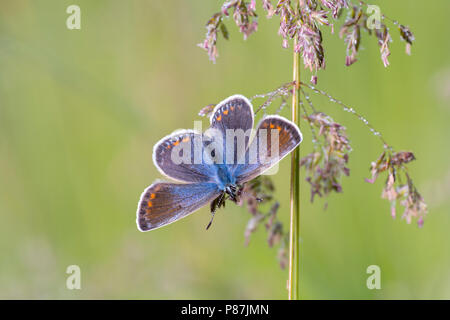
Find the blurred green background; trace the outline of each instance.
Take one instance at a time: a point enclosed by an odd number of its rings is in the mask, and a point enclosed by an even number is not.
[[[277,19],[266,20],[258,2],[259,31],[245,41],[229,20],[230,41],[219,40],[219,59],[212,65],[205,53],[195,45],[203,40],[205,23],[220,7],[221,1],[189,0],[166,1],[110,0],[45,1],[3,0],[0,14],[0,298],[102,299],[106,298],[285,299],[287,272],[279,268],[275,249],[268,248],[263,228],[254,235],[249,246],[245,248],[243,233],[250,214],[231,203],[217,214],[212,229],[205,232],[210,216],[206,208],[170,226],[148,233],[138,232],[135,222],[136,205],[142,190],[160,176],[152,162],[152,146],[162,137],[179,128],[191,128],[200,108],[236,93],[248,96],[269,91],[291,79],[291,51],[282,49]],[[319,87],[356,108],[399,150],[413,150],[418,160],[410,165],[410,173],[429,206],[429,213],[423,229],[390,216],[388,202],[380,198],[384,177],[374,185],[364,182],[371,161],[379,156],[382,146],[366,127],[322,98],[312,95],[316,106],[347,126],[353,149],[350,160],[351,176],[343,181],[344,194],[330,196],[327,210],[323,210],[325,200],[320,199],[311,205],[309,185],[303,181],[301,196],[301,297],[305,299],[395,299],[450,298],[450,177],[449,150],[450,88],[449,27],[447,21],[450,5],[449,0],[434,0],[433,7],[418,0],[377,1],[385,14],[410,26],[416,37],[411,56],[407,55],[394,27],[390,67],[383,68],[376,41],[364,35],[358,63],[345,68],[345,44],[337,36],[324,32],[327,69],[319,73]],[[280,216],[287,226],[289,213],[289,161],[285,159],[275,179],[278,198],[281,202]],[[66,289],[66,267],[73,264],[81,266],[82,290]],[[68,30],[66,7],[72,4],[81,6],[81,30]],[[373,264],[381,266],[381,290],[368,290],[366,268]],[[303,155],[310,151],[309,132],[304,126],[305,142],[300,146]],[[309,80],[310,74],[304,69],[302,79]]]

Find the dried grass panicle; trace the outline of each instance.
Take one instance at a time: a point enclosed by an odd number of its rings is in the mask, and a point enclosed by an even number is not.
[[[380,174],[386,172],[387,177],[381,197],[391,201],[391,213],[395,218],[397,202],[405,208],[402,217],[409,223],[415,218],[421,227],[428,208],[414,185],[405,166],[415,158],[411,152],[394,152],[392,147],[388,145],[381,133],[353,108],[334,98],[326,92],[316,88],[318,70],[325,68],[326,60],[322,34],[326,29],[333,33],[339,18],[346,13],[344,20],[339,30],[339,35],[346,44],[345,65],[350,66],[356,62],[364,33],[375,38],[379,46],[381,59],[385,67],[389,66],[390,46],[392,39],[387,21],[398,27],[401,39],[406,42],[406,53],[410,54],[412,45],[415,39],[410,29],[383,14],[373,27],[373,17],[368,15],[369,5],[362,1],[355,4],[348,0],[261,0],[262,7],[268,19],[278,15],[279,21],[278,34],[282,37],[281,46],[287,49],[292,39],[294,43],[294,55],[302,58],[304,66],[312,72],[311,85],[299,81],[289,82],[268,93],[254,96],[251,100],[260,98],[265,100],[256,110],[255,114],[262,110],[266,111],[277,100],[281,100],[276,113],[280,113],[293,93],[302,93],[302,99],[298,99],[298,106],[302,109],[303,115],[300,119],[307,123],[311,130],[313,151],[300,159],[299,166],[304,167],[306,171],[306,180],[311,184],[311,202],[316,195],[325,196],[333,192],[342,192],[341,177],[349,175],[348,161],[351,148],[344,127],[313,106],[312,100],[304,89],[309,89],[315,93],[326,97],[335,105],[357,118],[381,141],[386,151],[371,165],[372,179],[365,179],[373,184]],[[245,184],[240,203],[245,205],[252,216],[245,231],[246,244],[248,244],[252,233],[263,223],[268,235],[267,240],[270,247],[279,244],[278,257],[282,267],[286,266],[288,259],[288,237],[277,217],[279,204],[273,197],[273,184],[266,175]],[[206,37],[199,46],[207,52],[210,60],[215,62],[218,56],[217,41],[221,34],[224,39],[230,38],[225,23],[226,19],[232,19],[245,39],[258,30],[258,25],[256,9],[257,0],[232,0],[223,2],[221,10],[213,15],[206,24]],[[215,105],[209,105],[201,109],[198,115],[207,116],[213,111]],[[299,66],[298,59],[294,59],[294,71]],[[262,198],[263,202],[258,202],[256,198]]]
[[[345,127],[333,121],[332,118],[321,112],[317,112],[303,118],[313,127],[318,128],[318,136],[315,143],[320,145],[315,151],[307,155],[300,160],[300,166],[304,167],[307,175],[306,180],[311,186],[311,203],[316,195],[321,196],[326,196],[332,192],[342,192],[341,179],[342,175],[349,176],[350,170],[347,165],[351,148],[350,144],[345,132]]]
[[[255,0],[248,2],[241,0],[224,1],[220,12],[215,13],[208,21],[206,25],[207,32],[204,41],[197,46],[201,47],[207,52],[210,60],[215,63],[218,56],[217,43],[218,35],[221,34],[227,40],[229,36],[228,31],[224,23],[224,18],[232,16],[232,17],[245,39],[247,39],[253,32],[257,31],[258,24],[257,20],[256,7],[255,9],[256,4]]]
[[[340,29],[339,35],[346,44],[346,53],[345,64],[349,66],[356,62],[361,40],[361,30],[365,30],[368,35],[375,35],[379,44],[381,60],[386,68],[389,64],[390,50],[389,46],[392,39],[388,27],[384,21],[389,21],[400,29],[400,38],[406,42],[406,53],[410,55],[414,36],[409,28],[389,18],[383,14],[379,17],[381,21],[376,21],[376,29],[371,24],[374,18],[367,13],[368,5],[362,1],[354,4],[347,0],[278,0],[274,6],[271,0],[261,0],[261,5],[268,18],[278,16],[280,21],[278,33],[282,38],[282,48],[288,48],[290,40],[297,39],[297,44],[293,50],[300,53],[305,67],[314,73],[311,79],[312,83],[317,84],[317,71],[325,68],[325,54],[322,35],[324,28],[329,28],[330,33],[334,33],[334,26],[344,11],[348,13]],[[218,35],[222,34],[224,38],[228,40],[228,32],[224,23],[224,18],[231,17],[246,40],[253,33],[257,31],[258,24],[256,10],[256,0],[247,1],[241,0],[224,1],[221,11],[211,17],[206,26],[207,30],[205,40],[199,46],[207,51],[210,59],[215,62],[218,55],[217,44]]]
[[[198,114],[199,116],[208,117],[211,115],[216,105],[214,104],[209,104],[201,109]]]
[[[420,228],[423,226],[424,220],[427,213],[427,206],[414,184],[407,171],[406,164],[416,159],[412,152],[405,151],[394,153],[386,151],[381,154],[379,158],[371,164],[371,179],[366,179],[367,182],[374,184],[380,174],[386,172],[387,176],[381,197],[391,202],[391,214],[394,219],[396,216],[396,208],[398,203],[405,208],[402,217],[409,225],[415,217]],[[402,177],[407,180],[402,183]]]
[[[272,180],[267,176],[259,176],[259,177],[249,182],[245,185],[241,196],[240,203],[245,205],[252,216],[248,222],[244,233],[245,237],[245,245],[249,244],[251,235],[257,230],[260,225],[263,225],[267,233],[267,242],[270,248],[276,245],[280,245],[278,257],[281,267],[284,269],[286,256],[280,253],[286,245],[288,237],[284,230],[283,225],[277,216],[278,210],[280,206],[279,202],[274,199],[273,194],[275,190]],[[269,210],[267,210],[268,205],[270,205]],[[257,199],[261,199],[263,201],[258,201]]]
[[[314,107],[312,100],[305,89],[309,89],[313,92],[326,97],[333,103],[341,107],[346,112],[354,116],[364,124],[375,137],[379,138],[385,150],[377,161],[373,162],[371,168],[372,178],[365,181],[374,183],[379,174],[385,171],[393,171],[388,176],[381,196],[391,202],[391,215],[396,216],[395,208],[398,203],[405,208],[402,216],[409,224],[415,217],[419,226],[423,226],[424,219],[427,212],[426,204],[407,173],[406,165],[415,159],[413,152],[397,152],[387,143],[382,135],[361,115],[357,111],[325,92],[305,83],[301,83],[303,96],[306,103],[301,99],[300,104],[304,114],[302,118],[307,123],[311,130],[313,151],[300,159],[300,166],[304,167],[307,173],[306,180],[311,185],[311,202],[316,195],[325,196],[333,192],[342,192],[341,176],[349,176],[350,171],[348,165],[349,154],[352,149],[343,126],[335,122],[328,116]],[[279,98],[283,101],[292,94],[292,89],[295,83],[289,82],[268,93],[256,95],[252,99],[261,98],[266,100],[256,110],[267,110],[270,105]],[[401,173],[408,183],[400,183],[396,177]]]

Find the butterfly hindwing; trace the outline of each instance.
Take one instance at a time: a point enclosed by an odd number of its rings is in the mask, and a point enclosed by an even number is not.
[[[236,183],[244,183],[258,176],[269,169],[297,147],[302,140],[302,135],[298,127],[292,122],[280,116],[267,116],[261,120],[257,128],[256,134],[249,147],[246,153],[246,163],[238,166],[235,171]],[[278,142],[278,154],[272,155],[272,135],[274,135],[274,140]],[[256,157],[257,161],[252,163],[249,159],[251,158],[249,154],[251,152],[257,152]],[[261,143],[261,137],[264,137],[265,143]],[[261,150],[261,146],[265,146],[266,150]],[[269,157],[263,157],[260,155],[268,155]],[[279,139],[275,139],[277,134]]]
[[[220,193],[216,184],[210,183],[201,183],[179,184],[164,182],[156,182],[147,188],[142,194],[138,205],[137,214],[137,226],[140,231],[148,231],[169,224],[186,216],[200,208],[216,198]]]
[[[203,161],[203,148],[202,135],[196,132],[188,130],[180,130],[160,140],[155,146],[153,150],[153,160],[155,165],[161,173],[172,179],[183,182],[212,182],[217,169],[212,163],[208,164]]]

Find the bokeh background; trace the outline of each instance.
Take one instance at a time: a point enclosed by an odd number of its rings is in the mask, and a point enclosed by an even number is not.
[[[276,19],[266,20],[259,3],[259,31],[245,41],[229,20],[230,41],[219,41],[220,56],[214,65],[196,44],[203,40],[205,23],[220,7],[221,1],[189,0],[166,1],[110,0],[45,1],[3,0],[0,12],[0,298],[63,299],[165,299],[169,298],[216,299],[285,299],[287,272],[278,266],[275,249],[267,247],[265,230],[259,230],[245,248],[243,232],[250,215],[245,209],[231,204],[217,214],[212,229],[205,232],[210,216],[206,208],[170,226],[147,233],[139,233],[135,223],[136,204],[143,189],[160,176],[152,163],[152,146],[163,136],[179,128],[191,128],[200,108],[238,92],[248,96],[269,91],[291,79],[291,51],[282,49]],[[410,164],[410,173],[429,206],[429,213],[423,229],[390,216],[388,202],[380,198],[383,178],[374,185],[363,182],[369,175],[369,165],[381,152],[382,146],[364,125],[325,100],[313,95],[316,106],[346,126],[354,149],[350,158],[351,177],[343,180],[344,193],[329,197],[327,211],[322,198],[311,205],[309,186],[303,181],[301,188],[301,298],[306,299],[450,299],[450,172],[449,155],[450,85],[449,0],[434,0],[433,5],[411,0],[377,1],[386,15],[410,26],[416,37],[411,56],[404,55],[404,44],[393,29],[391,67],[383,68],[376,40],[364,36],[358,63],[345,68],[345,45],[337,35],[324,34],[328,69],[319,73],[319,87],[356,108],[399,150],[413,150],[418,160]],[[287,225],[289,212],[289,162],[286,158],[275,178],[281,218]],[[82,290],[66,289],[66,267],[74,264],[81,267]],[[68,30],[66,7],[72,4],[81,6],[81,30]],[[368,290],[366,268],[373,264],[381,266],[381,290]],[[305,140],[300,149],[303,154],[309,152],[311,144]],[[310,74],[304,69],[302,79],[309,80]]]

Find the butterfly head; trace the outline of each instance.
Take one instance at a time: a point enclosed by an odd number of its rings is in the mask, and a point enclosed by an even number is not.
[[[241,194],[242,190],[242,186],[235,184],[227,184],[225,187],[225,193],[230,197],[228,198],[234,202],[238,202],[239,197]]]

